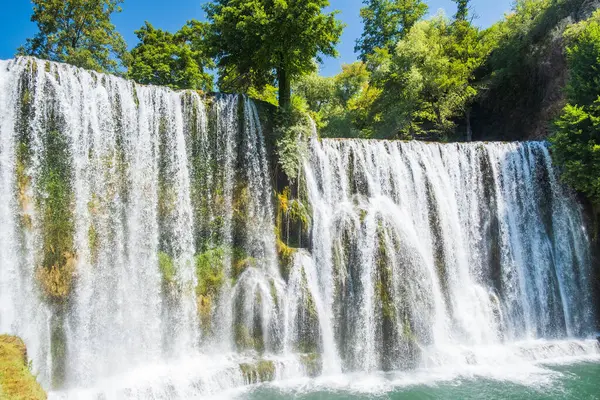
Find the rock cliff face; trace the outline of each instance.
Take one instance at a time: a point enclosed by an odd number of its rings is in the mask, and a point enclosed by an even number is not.
[[[568,76],[568,70],[566,60],[566,43],[563,37],[564,30],[572,23],[587,19],[600,5],[599,0],[574,0],[564,2],[562,6],[551,7],[533,28],[526,34],[513,40],[520,41],[517,46],[521,56],[513,58],[520,60],[517,66],[495,65],[495,69],[501,68],[507,70],[501,79],[493,78],[491,88],[474,106],[472,114],[474,140],[537,140],[544,139],[549,135],[552,120],[559,115],[566,101],[564,90]]]

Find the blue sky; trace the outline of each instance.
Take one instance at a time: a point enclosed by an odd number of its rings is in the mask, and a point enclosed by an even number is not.
[[[114,16],[113,21],[119,31],[124,37],[131,48],[136,44],[137,39],[133,32],[142,26],[146,19],[157,27],[175,32],[189,19],[203,19],[202,5],[207,0],[126,0],[122,6],[123,12]],[[18,46],[24,43],[26,38],[32,36],[36,31],[35,24],[30,22],[32,6],[29,0],[9,0],[2,7],[3,12],[0,16],[0,59],[12,58]],[[338,48],[340,55],[339,59],[326,59],[321,71],[325,75],[333,75],[341,70],[341,64],[354,62],[357,58],[353,50],[355,41],[360,35],[362,31],[362,26],[359,15],[359,11],[362,4],[362,0],[330,0],[332,9],[341,10],[339,17],[347,25]],[[509,11],[513,0],[473,0],[473,8],[478,18],[475,23],[482,27],[487,27],[503,17],[504,13]],[[455,13],[455,4],[450,0],[428,0],[430,13],[434,14],[440,9],[444,9],[449,16]]]

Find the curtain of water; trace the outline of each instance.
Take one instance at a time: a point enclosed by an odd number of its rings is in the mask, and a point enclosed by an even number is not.
[[[349,140],[311,140],[300,178],[310,216],[308,249],[286,249],[276,233],[274,193],[265,136],[256,104],[244,96],[228,95],[212,97],[148,86],[55,63],[26,58],[0,63],[0,330],[24,337],[40,380],[55,398],[188,398],[259,381],[310,375],[494,362],[506,352],[517,358],[590,353],[594,346],[563,343],[539,351],[507,344],[513,342],[586,336],[593,327],[589,246],[579,205],[559,182],[545,143],[479,144],[436,144]],[[481,346],[498,346],[503,352],[477,351]],[[285,250],[291,262],[283,263],[281,253]]]
[[[558,182],[546,144],[537,142],[504,144],[426,144],[418,142],[398,142],[347,140],[312,140],[310,157],[305,164],[309,196],[313,210],[313,260],[319,264],[325,297],[333,298],[326,313],[334,315],[336,339],[347,368],[361,370],[404,368],[422,362],[421,350],[427,347],[441,349],[464,345],[487,345],[527,339],[584,336],[593,328],[589,245],[580,208],[570,195]]]

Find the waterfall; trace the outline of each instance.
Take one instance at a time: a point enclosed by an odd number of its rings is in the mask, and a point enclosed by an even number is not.
[[[545,143],[427,144],[420,142],[399,142],[325,139],[312,141],[310,156],[305,163],[306,180],[314,217],[313,237],[315,262],[321,264],[323,291],[333,290],[333,306],[326,313],[334,315],[336,339],[348,368],[354,370],[400,369],[424,364],[429,352],[443,352],[460,346],[489,345],[540,338],[557,338],[591,335],[594,325],[590,283],[591,279],[589,245],[580,208],[569,193],[559,183]]]
[[[546,143],[429,144],[418,142],[310,139],[293,196],[274,184],[273,159],[261,106],[244,96],[205,94],[136,84],[125,79],[31,58],[0,62],[0,331],[19,335],[26,341],[35,373],[52,398],[86,398],[181,399],[214,394],[251,384],[309,377],[479,364],[509,363],[600,353],[594,342],[584,339],[593,333],[594,315],[591,288],[591,255],[581,207],[557,177]],[[289,241],[290,215],[302,211],[300,249]]]

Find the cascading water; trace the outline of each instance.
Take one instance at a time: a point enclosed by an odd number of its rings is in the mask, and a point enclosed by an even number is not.
[[[580,209],[557,180],[545,143],[481,144],[426,144],[419,142],[400,142],[345,140],[313,140],[310,157],[305,165],[309,198],[314,213],[313,242],[314,261],[321,267],[322,287],[332,306],[326,313],[333,315],[337,342],[346,367],[351,370],[390,370],[438,363],[462,346],[484,346],[540,338],[559,338],[590,335],[594,327],[590,282],[591,278],[589,246]]]
[[[481,144],[435,144],[348,140],[311,140],[298,183],[302,200],[274,194],[266,140],[257,106],[245,97],[229,95],[206,97],[198,93],[138,85],[122,79],[36,59],[24,58],[0,63],[0,330],[24,337],[40,380],[54,398],[87,398],[184,399],[210,395],[254,383],[381,371],[521,363],[525,361],[600,353],[594,341],[574,340],[591,334],[594,326],[590,284],[590,253],[580,208],[558,181],[545,143]],[[301,230],[305,249],[289,248],[290,215],[303,214]]]

